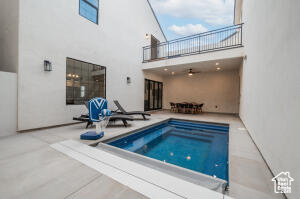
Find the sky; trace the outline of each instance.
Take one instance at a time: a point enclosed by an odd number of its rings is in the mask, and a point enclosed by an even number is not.
[[[152,6],[166,36],[168,40],[176,39],[181,37],[199,33],[220,28],[227,26],[233,25],[234,11],[234,0],[149,0]]]

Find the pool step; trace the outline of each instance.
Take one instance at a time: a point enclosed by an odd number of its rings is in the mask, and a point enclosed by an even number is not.
[[[211,140],[215,137],[213,136],[208,134],[202,133],[195,133],[188,131],[176,129],[170,134],[174,135],[187,138],[194,139],[196,139],[207,142],[213,141]]]
[[[160,129],[159,129],[152,133],[146,135],[140,138],[135,140],[131,143],[130,143],[130,139],[129,141],[130,145],[129,143],[128,145],[128,141],[124,141],[124,145],[123,149],[131,151],[135,151],[146,145],[155,139],[173,130],[175,128],[168,126],[165,127]]]
[[[113,146],[122,147],[128,144],[124,142],[128,140],[135,140],[145,136],[146,135],[155,131],[162,128],[166,127],[167,125],[168,124],[164,123],[162,124],[148,128],[139,132],[140,133],[135,133],[124,137],[114,141],[109,142],[109,144]]]
[[[214,131],[212,132],[228,133],[229,131],[229,126],[225,125],[221,125],[213,124],[190,122],[174,120],[171,120],[167,123],[170,125],[174,125],[179,128],[183,128],[190,129],[188,128],[195,130],[195,129],[199,130]]]

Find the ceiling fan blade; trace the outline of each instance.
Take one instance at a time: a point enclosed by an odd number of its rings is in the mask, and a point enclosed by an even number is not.
[[[191,69],[187,69],[180,72],[183,73],[193,73],[191,74],[201,73],[201,71],[193,71],[193,69],[189,68]]]

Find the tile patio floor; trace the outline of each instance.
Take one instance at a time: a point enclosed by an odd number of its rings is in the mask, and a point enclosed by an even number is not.
[[[147,198],[141,194],[98,172],[59,152],[50,147],[51,144],[70,139],[79,140],[79,135],[85,131],[85,124],[74,125],[22,133],[16,135],[0,138],[0,198],[31,198],[87,198],[91,199],[108,198]],[[151,119],[146,121],[132,121],[130,127],[124,128],[119,122],[106,129],[105,136],[101,141],[166,119],[171,117],[176,118],[213,122],[230,123],[229,159],[230,165],[229,172],[230,190],[229,195],[235,198],[248,199],[260,199],[285,198],[273,192],[273,184],[271,181],[272,176],[255,145],[252,141],[247,131],[238,116],[219,114],[203,114],[197,115],[177,114],[166,112],[157,112],[151,116]],[[92,142],[82,142],[88,144],[92,144]]]

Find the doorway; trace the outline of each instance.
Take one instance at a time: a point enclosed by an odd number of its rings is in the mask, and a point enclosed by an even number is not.
[[[163,83],[161,82],[145,79],[145,83],[144,98],[144,110],[146,111],[162,109],[162,101],[163,87]]]
[[[151,60],[154,60],[158,58],[158,48],[159,40],[157,39],[152,35],[151,36]]]

